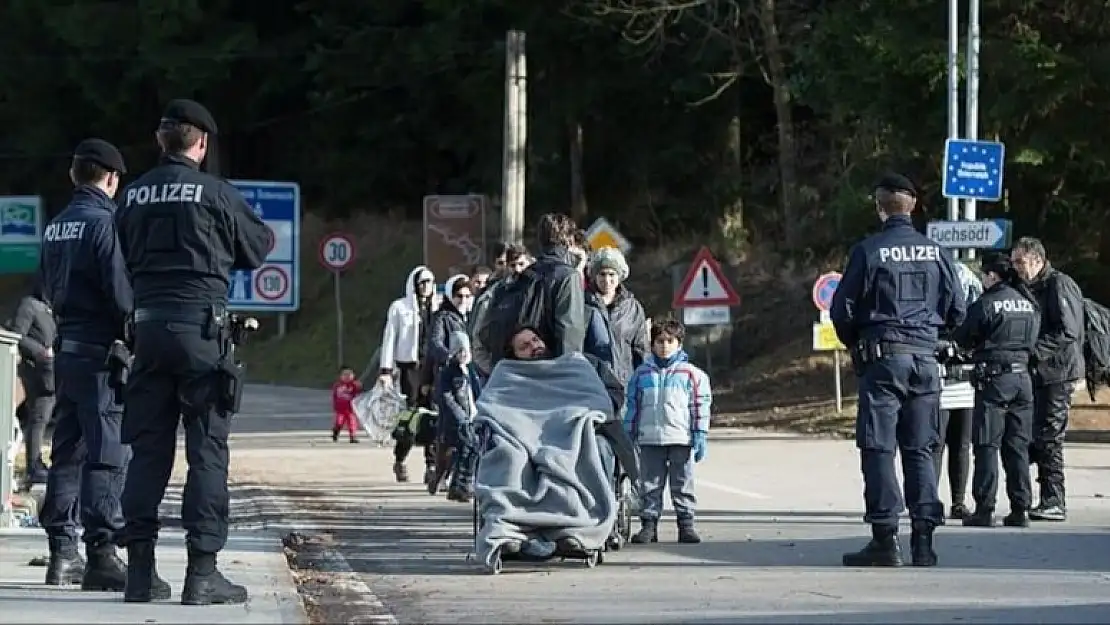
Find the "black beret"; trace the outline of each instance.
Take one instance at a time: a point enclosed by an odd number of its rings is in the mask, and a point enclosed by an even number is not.
[[[212,134],[218,134],[216,122],[209,111],[201,104],[195,101],[187,99],[175,99],[169,103],[162,116],[162,123],[184,123],[192,125],[204,132]]]
[[[885,189],[894,192],[904,192],[914,197],[918,197],[916,188],[908,178],[900,174],[894,173],[886,173],[875,184],[875,189]]]
[[[126,173],[125,163],[119,150],[109,142],[98,138],[92,138],[81,141],[74,150],[73,158],[91,161],[109,170],[122,174]]]

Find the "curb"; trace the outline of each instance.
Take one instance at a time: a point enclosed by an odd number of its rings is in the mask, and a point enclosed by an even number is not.
[[[307,536],[318,531],[299,522],[284,519],[281,509],[290,510],[294,509],[294,500],[273,489],[262,487],[251,487],[257,497],[258,518],[266,530],[278,534],[285,548],[303,556],[307,566],[303,569],[288,563],[288,570],[301,601],[301,607],[305,614],[323,612],[324,622],[336,622],[336,615],[328,614],[329,610],[340,609],[342,622],[372,625],[398,625],[398,621],[391,611],[377,596],[339,551],[325,545],[304,543],[302,549],[286,544],[286,539],[296,534]],[[317,571],[333,575],[330,585],[331,589],[327,594],[330,606],[322,605],[317,595],[297,582],[297,572],[302,571]],[[263,497],[275,502],[283,502],[264,506],[261,502]],[[311,622],[310,616],[305,622]]]
[[[1110,431],[1104,430],[1071,430],[1066,432],[1065,442],[1091,444],[1110,444]]]

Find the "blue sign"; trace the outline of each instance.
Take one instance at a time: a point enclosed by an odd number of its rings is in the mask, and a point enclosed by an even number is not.
[[[229,180],[231,184],[242,194],[247,202],[271,230],[270,250],[263,265],[254,271],[232,271],[229,287],[229,309],[233,311],[292,312],[299,309],[300,266],[299,261],[301,208],[299,184],[292,182]]]
[[[836,272],[832,272],[820,276],[815,283],[812,292],[812,298],[815,305],[820,311],[830,311],[832,300],[841,280],[841,274]]]
[[[996,142],[955,139],[948,139],[945,145],[944,168],[943,197],[996,202],[1001,200],[1003,188],[1003,169],[1005,153],[1004,143]]]

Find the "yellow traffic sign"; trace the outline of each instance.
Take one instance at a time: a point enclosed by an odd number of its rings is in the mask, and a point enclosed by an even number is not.
[[[829,323],[817,323],[813,324],[813,351],[824,351],[845,350],[846,348],[840,341],[837,336],[833,326],[830,321]]]
[[[632,246],[615,227],[603,218],[598,218],[590,227],[587,231],[587,240],[592,250],[597,250],[606,247],[616,248],[626,255],[630,252]]]

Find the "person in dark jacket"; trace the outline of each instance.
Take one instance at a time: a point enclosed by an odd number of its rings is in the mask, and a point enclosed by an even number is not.
[[[483,380],[491,373],[496,356],[493,350],[498,350],[501,346],[487,346],[477,339],[476,334],[486,320],[490,306],[494,300],[503,290],[508,285],[528,267],[533,261],[526,248],[518,244],[500,244],[498,248],[500,254],[497,258],[497,269],[483,290],[475,295],[472,308],[467,320],[467,328],[472,340],[473,357]]]
[[[439,409],[437,443],[441,454],[437,460],[437,477],[428,486],[429,493],[434,495],[449,471],[452,475],[446,498],[453,501],[468,502],[472,498],[471,485],[476,457],[473,424],[476,413],[476,403],[481,387],[477,370],[472,360],[470,341],[465,331],[460,330],[451,333],[449,340],[451,356],[448,362],[440,369],[435,392],[436,401]]]
[[[1022,237],[1014,246],[1011,253],[1012,266],[1028,284],[1041,312],[1041,326],[1034,353],[1035,357],[1034,393],[1035,401],[1033,440],[1030,459],[1037,467],[1040,504],[1028,512],[1031,520],[1062,521],[1066,520],[1066,506],[1063,447],[1073,393],[1077,382],[1084,374],[1083,348],[1085,321],[1082,291],[1072,278],[1056,269],[1048,262],[1043,244],[1033,237]]]
[[[25,391],[25,398],[17,413],[24,436],[26,465],[26,485],[45,483],[48,473],[41,456],[46,426],[51,417],[55,399],[54,356],[53,346],[56,338],[56,325],[51,308],[44,300],[41,281],[36,279],[29,294],[21,298],[9,325],[11,331],[22,335],[18,346],[20,357],[17,372]]]
[[[456,331],[466,332],[468,317],[475,298],[467,275],[459,274],[448,279],[445,284],[445,293],[449,295],[442,300],[437,310],[433,313],[428,334],[426,350],[426,365],[429,369],[429,378],[434,384],[438,377],[439,369],[447,363],[450,357],[449,338]]]
[[[615,248],[603,248],[595,252],[588,265],[588,283],[586,295],[589,323],[586,336],[584,351],[609,363],[618,379],[627,384],[637,367],[642,363],[649,352],[647,341],[646,316],[641,304],[623,284],[629,274],[628,265],[620,251]]]
[[[586,251],[580,246],[580,232],[572,219],[564,214],[549,213],[541,217],[536,229],[538,246],[541,251],[532,267],[544,282],[544,290],[546,315],[540,326],[542,337],[552,357],[583,351],[587,326],[584,283],[582,271],[586,260]]]

